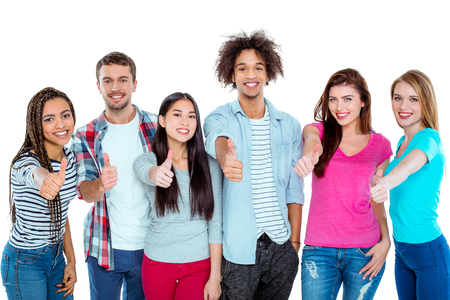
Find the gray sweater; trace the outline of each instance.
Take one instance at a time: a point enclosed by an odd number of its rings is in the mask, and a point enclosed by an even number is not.
[[[174,213],[166,210],[164,217],[158,217],[155,208],[155,201],[156,185],[151,182],[149,178],[149,172],[150,168],[157,165],[156,156],[152,152],[143,154],[134,161],[133,168],[138,178],[145,183],[145,190],[150,202],[151,210],[150,212],[151,220],[150,228],[145,238],[144,252],[147,257],[155,261],[171,263],[187,263],[206,259],[210,257],[209,244],[222,244],[222,172],[220,166],[214,158],[208,156],[214,197],[214,211],[213,218],[208,222],[196,215],[192,219],[189,200],[189,171],[175,169],[175,175],[178,182],[180,193],[178,197],[178,207],[180,211]]]

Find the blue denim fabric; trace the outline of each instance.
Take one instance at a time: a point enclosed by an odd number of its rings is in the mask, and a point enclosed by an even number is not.
[[[406,299],[411,300],[418,299],[429,300],[440,299],[438,300],[450,299],[450,253],[449,246],[444,236],[442,235],[436,239],[429,242],[417,244],[413,244],[397,242],[394,237],[395,251],[395,277],[398,296],[400,300]]]
[[[371,260],[372,256],[366,254],[372,247],[356,248],[338,248],[311,246],[305,245],[303,249],[302,260],[302,300],[312,299],[317,300],[325,300],[336,299],[342,283],[343,285],[343,300],[351,299],[366,300],[373,299],[376,291],[384,272],[385,264],[376,277],[369,281],[369,276],[363,281],[363,275],[358,272]]]
[[[30,299],[35,300],[52,300],[61,299],[72,300],[73,298],[70,294],[65,298],[63,298],[64,292],[56,294],[58,288],[54,286],[62,283],[64,275],[64,269],[66,265],[63,253],[63,242],[56,244],[48,245],[44,247],[35,249],[21,249],[13,247],[8,241],[5,247],[2,255],[1,268],[2,281],[6,291],[9,300],[26,300]]]
[[[90,286],[90,296],[91,300],[120,300],[120,291],[123,283],[122,299],[133,300],[144,300],[145,296],[143,291],[141,273],[141,269],[144,251],[142,250],[130,251],[113,249],[115,270],[109,271],[98,265],[97,259],[89,255],[87,261]]]

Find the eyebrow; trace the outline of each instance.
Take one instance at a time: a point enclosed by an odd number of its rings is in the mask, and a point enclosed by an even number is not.
[[[183,112],[183,111],[179,109],[175,109],[172,111],[176,112],[175,111],[179,112]],[[195,111],[190,111],[187,113],[195,113]]]
[[[56,115],[54,114],[49,114],[45,115],[41,118],[43,119],[49,117],[53,117]],[[68,110],[65,110],[60,113],[61,115],[67,113],[65,112],[69,112],[71,113],[70,109],[66,109]]]
[[[244,62],[240,63],[235,66],[237,67],[241,65],[248,65]],[[262,62],[257,62],[256,65],[260,65],[265,66]]]
[[[408,97],[413,98],[418,98],[418,96],[416,95],[411,95]],[[401,95],[394,93],[393,97],[394,96],[396,96],[403,97]]]
[[[344,95],[346,96],[342,96],[341,98],[354,97],[354,95]],[[330,95],[328,96],[331,98],[338,98],[338,97]]]
[[[128,79],[130,78],[126,75],[122,75],[124,76],[120,76],[119,79],[125,78]],[[111,79],[109,80],[113,79],[110,77],[106,77],[108,76],[104,77],[103,76],[102,81],[106,79]]]

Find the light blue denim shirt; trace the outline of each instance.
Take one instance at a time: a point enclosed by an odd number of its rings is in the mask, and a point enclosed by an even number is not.
[[[205,120],[204,125],[207,152],[216,159],[215,142],[218,137],[224,136],[233,140],[236,148],[238,158],[243,164],[243,177],[242,182],[233,182],[224,177],[223,184],[223,255],[228,261],[238,264],[254,264],[257,238],[257,228],[253,206],[252,195],[251,170],[251,156],[252,134],[251,122],[240,106],[239,101],[235,100],[214,110]],[[276,109],[268,100],[264,99],[270,114],[270,133],[272,162],[277,196],[281,212],[290,234],[290,225],[288,219],[288,211],[287,204],[294,203],[304,204],[303,179],[295,173],[294,166],[301,157],[303,146],[300,123],[292,116]]]

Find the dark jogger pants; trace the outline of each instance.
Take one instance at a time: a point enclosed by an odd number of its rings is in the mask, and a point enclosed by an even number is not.
[[[272,242],[265,233],[258,239],[256,253],[256,260],[254,265],[242,265],[231,263],[222,257],[222,279],[221,283],[222,293],[220,299],[245,300],[257,299],[260,300],[285,300],[289,298],[293,283],[298,270],[299,260],[297,253],[289,240],[282,245]]]

